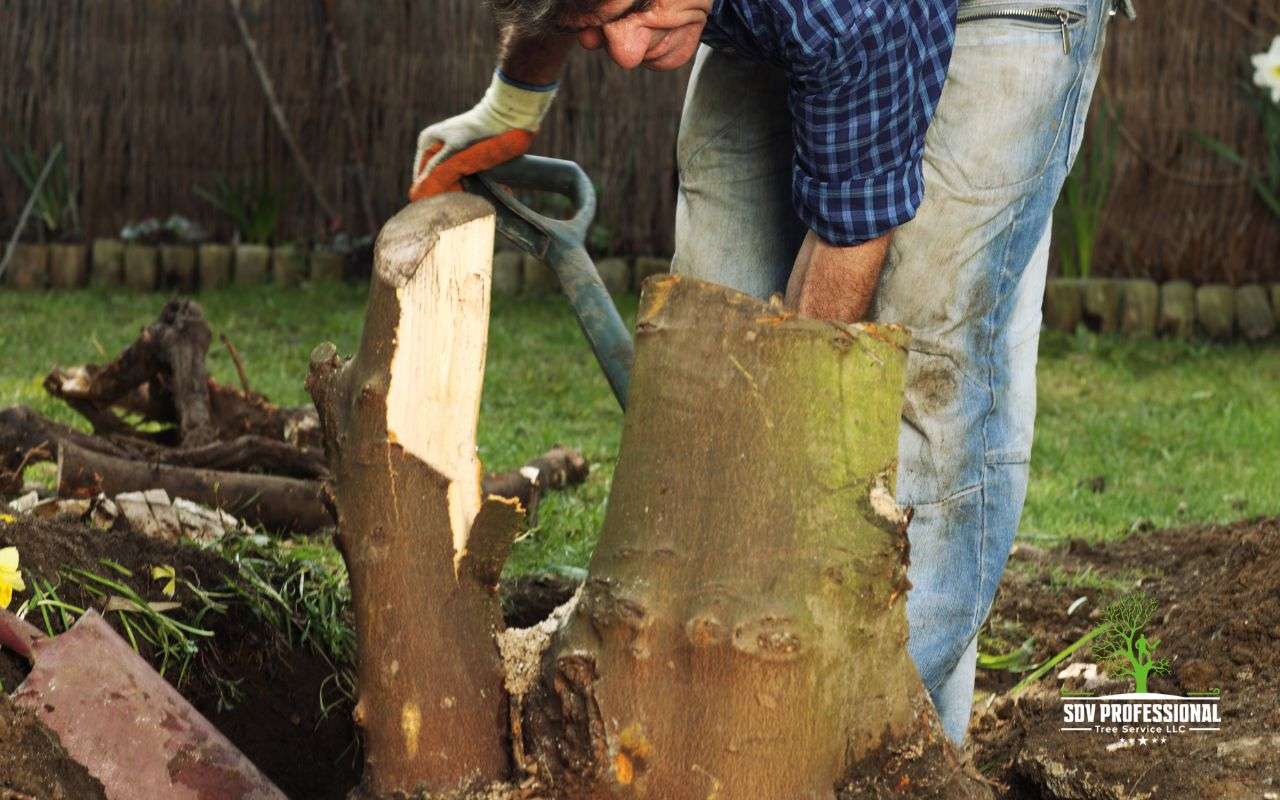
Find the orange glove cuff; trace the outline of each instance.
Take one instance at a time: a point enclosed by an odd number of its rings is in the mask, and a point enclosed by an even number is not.
[[[461,191],[461,178],[489,169],[526,153],[532,145],[534,133],[526,130],[515,129],[481,141],[461,151],[437,165],[435,169],[420,177],[410,189],[409,198],[411,202],[446,192]],[[443,145],[438,145],[425,151],[418,166],[420,172]]]

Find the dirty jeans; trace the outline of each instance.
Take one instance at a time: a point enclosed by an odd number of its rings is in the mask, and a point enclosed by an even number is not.
[[[1080,16],[1069,24],[1070,52],[1065,52],[1061,25],[1003,20],[960,23],[950,70],[924,149],[925,198],[914,220],[896,230],[875,299],[873,319],[904,324],[912,332],[899,446],[898,501],[915,509],[910,529],[909,651],[951,740],[962,742],[971,711],[976,659],[976,636],[991,606],[1018,525],[1027,486],[1035,410],[1035,370],[1052,209],[1081,140],[1100,61],[1110,0],[1060,0],[1059,6]],[[697,56],[682,115],[677,152],[680,179],[673,272],[729,286],[761,298],[783,290],[806,229],[792,210],[790,184],[793,149],[784,73],[776,67],[750,62],[702,46]],[[1040,2],[984,2],[993,7],[1044,7]]]

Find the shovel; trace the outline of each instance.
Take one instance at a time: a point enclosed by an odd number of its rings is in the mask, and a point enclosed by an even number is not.
[[[51,638],[7,610],[0,609],[0,643],[32,663],[32,670],[12,696],[14,703],[33,712],[45,726],[54,731],[71,757],[86,767],[103,785],[109,800],[285,800],[285,795],[139,655],[93,610],[87,611],[68,632]]]
[[[557,275],[578,321],[601,367],[620,406],[625,410],[627,391],[634,350],[631,338],[585,247],[585,238],[596,211],[596,199],[593,186],[583,170],[575,162],[535,156],[522,156],[485,172],[463,178],[464,189],[491,202],[497,211],[497,230],[516,246],[546,263]],[[514,197],[508,188],[547,191],[569,198],[574,208],[572,219],[559,220],[537,213]]]

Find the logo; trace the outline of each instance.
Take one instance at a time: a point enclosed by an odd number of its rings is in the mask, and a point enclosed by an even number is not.
[[[1220,689],[1176,695],[1149,692],[1149,678],[1169,675],[1169,658],[1155,656],[1162,641],[1147,636],[1147,631],[1158,610],[1157,602],[1143,593],[1134,593],[1121,598],[1105,608],[1101,622],[1080,641],[1092,641],[1092,654],[1108,677],[1131,682],[1132,692],[1096,696],[1089,692],[1062,692],[1062,731],[1095,734],[1118,738],[1107,746],[1107,750],[1163,745],[1173,737],[1217,732],[1221,729]]]

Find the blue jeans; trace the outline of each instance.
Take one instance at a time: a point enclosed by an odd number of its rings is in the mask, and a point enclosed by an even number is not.
[[[925,200],[914,220],[896,230],[877,292],[872,318],[902,324],[912,331],[899,448],[898,501],[916,510],[910,528],[909,650],[951,740],[962,742],[971,710],[976,658],[976,636],[990,609],[1016,531],[1025,496],[1035,411],[1035,370],[1052,209],[1079,145],[1099,67],[1110,0],[1058,0],[1072,15],[1067,53],[1060,24],[999,20],[960,23],[948,78],[925,143]],[[703,47],[698,54],[685,101],[678,143],[680,179],[673,272],[726,285],[761,298],[783,290],[806,229],[791,209],[790,182],[793,147],[784,73],[772,66],[749,62]],[[985,6],[1038,8],[1042,2],[984,2]]]

